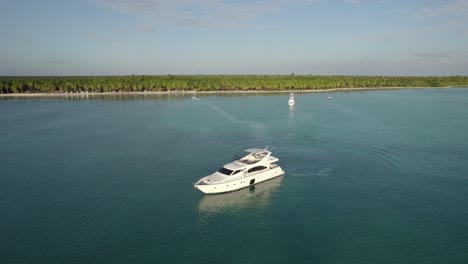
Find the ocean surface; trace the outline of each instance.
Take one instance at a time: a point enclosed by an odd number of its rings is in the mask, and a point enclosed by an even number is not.
[[[1,264],[46,263],[325,263],[425,263],[468,264],[468,88],[453,88],[295,94],[296,107],[287,107],[288,94],[165,95],[90,96],[23,98],[0,98],[0,260]],[[243,149],[267,146],[281,160],[277,163],[287,172],[284,176],[237,192],[208,196],[193,188],[192,183],[244,154]]]

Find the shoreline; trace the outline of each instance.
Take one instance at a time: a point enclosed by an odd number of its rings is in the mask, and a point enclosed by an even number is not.
[[[207,94],[246,94],[269,93],[316,93],[358,91],[387,90],[414,89],[436,89],[459,88],[465,87],[465,85],[461,85],[459,86],[431,87],[366,87],[344,88],[340,88],[305,90],[270,90],[272,91],[264,90],[228,90],[222,91],[218,90],[214,91],[198,91],[194,90],[190,91],[147,91],[125,92],[107,92],[97,93],[93,92],[87,93],[22,93],[0,94],[0,97],[48,97],[83,96],[87,96],[124,95],[184,95]]]

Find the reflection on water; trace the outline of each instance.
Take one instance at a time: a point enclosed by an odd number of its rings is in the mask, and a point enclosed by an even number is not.
[[[265,207],[270,201],[272,195],[278,188],[284,176],[282,176],[260,183],[256,185],[233,192],[214,195],[206,195],[200,200],[199,207],[199,212],[217,212],[228,209],[236,209],[254,207]]]
[[[289,123],[294,123],[294,106],[290,106],[288,107],[289,109],[289,114],[288,119]]]

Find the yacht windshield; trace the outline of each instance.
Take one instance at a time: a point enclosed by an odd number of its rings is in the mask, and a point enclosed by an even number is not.
[[[234,171],[224,168],[223,166],[222,168],[217,171],[221,173],[229,176]]]

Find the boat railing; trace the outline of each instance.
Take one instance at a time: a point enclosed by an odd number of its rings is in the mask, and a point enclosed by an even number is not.
[[[257,163],[263,160],[269,161],[273,159],[272,158],[276,161],[278,159],[270,156],[272,154],[268,152],[263,152],[265,153],[253,153],[242,158],[237,160],[236,161],[240,163],[249,165]]]
[[[237,161],[244,164],[250,164],[248,165],[253,164],[258,162],[262,159],[242,159]]]

